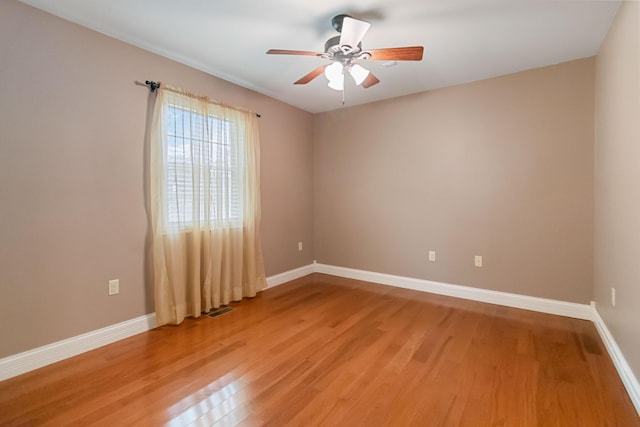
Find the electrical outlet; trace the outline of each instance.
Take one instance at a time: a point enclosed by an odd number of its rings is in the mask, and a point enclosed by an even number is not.
[[[434,251],[429,251],[428,254],[428,260],[432,262],[435,262],[436,260],[436,252]]]
[[[475,258],[474,263],[475,267],[482,267],[483,265],[482,256],[476,255]]]
[[[616,293],[615,288],[611,288],[611,303],[614,308],[616,304]]]
[[[108,285],[108,295],[110,296],[115,295],[119,293],[119,279],[115,279],[113,280],[109,280]]]
[[[300,242],[298,242],[298,251],[303,251],[303,244],[300,240]]]

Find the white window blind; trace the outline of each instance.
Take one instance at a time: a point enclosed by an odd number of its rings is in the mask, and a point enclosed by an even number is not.
[[[176,105],[166,105],[167,131],[165,182],[166,193],[166,208],[168,225],[182,229],[192,227],[195,222],[213,228],[225,226],[239,226],[242,222],[241,171],[240,150],[232,133],[236,127],[228,121],[211,115],[206,116]]]

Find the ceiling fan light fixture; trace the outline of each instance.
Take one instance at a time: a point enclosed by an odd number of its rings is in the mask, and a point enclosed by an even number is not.
[[[353,78],[356,84],[357,85],[361,85],[364,80],[366,79],[370,72],[366,69],[358,64],[354,64],[350,67],[349,72]]]
[[[328,87],[335,90],[340,91],[344,90],[344,74],[339,74],[338,76],[330,80],[329,79]]]
[[[325,68],[324,73],[326,77],[330,82],[338,79],[341,78],[343,79],[343,65],[339,62],[335,62],[330,65],[326,67]]]

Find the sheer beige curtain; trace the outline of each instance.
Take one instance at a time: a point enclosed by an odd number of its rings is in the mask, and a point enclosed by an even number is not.
[[[197,317],[202,313],[245,297],[251,297],[266,286],[260,239],[260,186],[258,122],[255,113],[217,103],[209,99],[184,92],[163,84],[158,90],[152,120],[150,156],[150,185],[153,263],[156,318],[159,325],[169,323],[178,324],[187,316]]]

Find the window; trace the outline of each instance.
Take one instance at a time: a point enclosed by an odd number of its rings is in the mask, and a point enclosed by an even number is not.
[[[192,228],[195,220],[203,226],[207,224],[213,228],[225,226],[240,226],[242,221],[242,208],[240,158],[241,151],[232,134],[234,127],[229,121],[210,115],[206,116],[186,108],[171,104],[166,106],[166,170],[165,177],[167,225],[181,229]]]
[[[164,84],[157,88],[149,130],[149,211],[151,222],[153,276],[156,320],[159,325],[170,323],[178,324],[188,315],[196,317],[212,308],[255,295],[266,286],[260,239],[260,163],[259,124],[254,112],[220,103],[207,97],[183,91]]]

